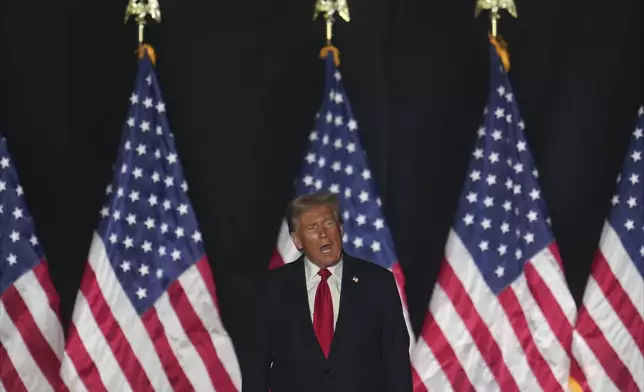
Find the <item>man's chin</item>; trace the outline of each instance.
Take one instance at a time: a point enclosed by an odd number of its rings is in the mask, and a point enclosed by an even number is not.
[[[340,252],[333,252],[330,254],[318,254],[313,257],[309,257],[310,260],[319,267],[324,268],[329,267],[337,263],[340,259]]]

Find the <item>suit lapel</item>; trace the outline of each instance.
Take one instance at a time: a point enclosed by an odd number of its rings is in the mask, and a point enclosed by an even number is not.
[[[354,281],[354,277],[357,277],[355,271],[355,261],[345,253],[343,256],[343,266],[340,299],[339,313],[329,354],[329,359],[333,355],[334,350],[342,339],[347,330],[348,326],[352,325],[351,319],[355,313],[351,310],[354,303],[354,299],[359,285]]]

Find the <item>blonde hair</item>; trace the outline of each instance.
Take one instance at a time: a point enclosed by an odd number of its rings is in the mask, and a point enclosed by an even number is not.
[[[325,191],[320,191],[296,197],[290,202],[287,208],[286,217],[288,228],[291,233],[296,231],[299,218],[303,213],[315,207],[326,205],[331,208],[337,221],[341,224],[341,218],[339,212],[339,201],[337,195],[333,193]]]

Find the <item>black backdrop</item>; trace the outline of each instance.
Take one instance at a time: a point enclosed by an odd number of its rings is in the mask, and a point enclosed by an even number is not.
[[[161,0],[163,22],[148,29],[147,36],[158,52],[158,72],[167,103],[168,112],[214,271],[225,323],[241,355],[245,352],[244,331],[255,283],[267,267],[282,216],[322,92],[323,63],[317,56],[325,35],[322,22],[311,22],[314,0],[179,1]],[[352,102],[407,279],[411,316],[418,330],[436,277],[487,92],[487,16],[474,20],[474,1],[402,0],[349,0],[353,22],[337,26],[335,42],[341,51],[343,76]],[[105,187],[108,183],[135,74],[136,26],[122,24],[127,0],[4,1],[0,13],[0,130],[6,135],[60,295],[64,322],[69,320]],[[644,2],[640,0],[538,0],[517,0],[519,20],[504,15],[500,29],[509,44],[512,57],[511,80],[524,118],[572,292],[579,302],[639,105],[644,99]]]

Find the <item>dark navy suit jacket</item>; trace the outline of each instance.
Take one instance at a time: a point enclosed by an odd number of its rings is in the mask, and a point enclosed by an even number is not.
[[[302,392],[412,392],[411,369],[409,355],[409,338],[403,316],[401,303],[393,275],[390,271],[369,262],[354,258],[344,253],[343,258],[343,270],[338,318],[328,359],[324,357],[313,329],[307,295],[303,257],[270,272],[261,287],[253,335],[253,355],[243,370],[242,392]]]

